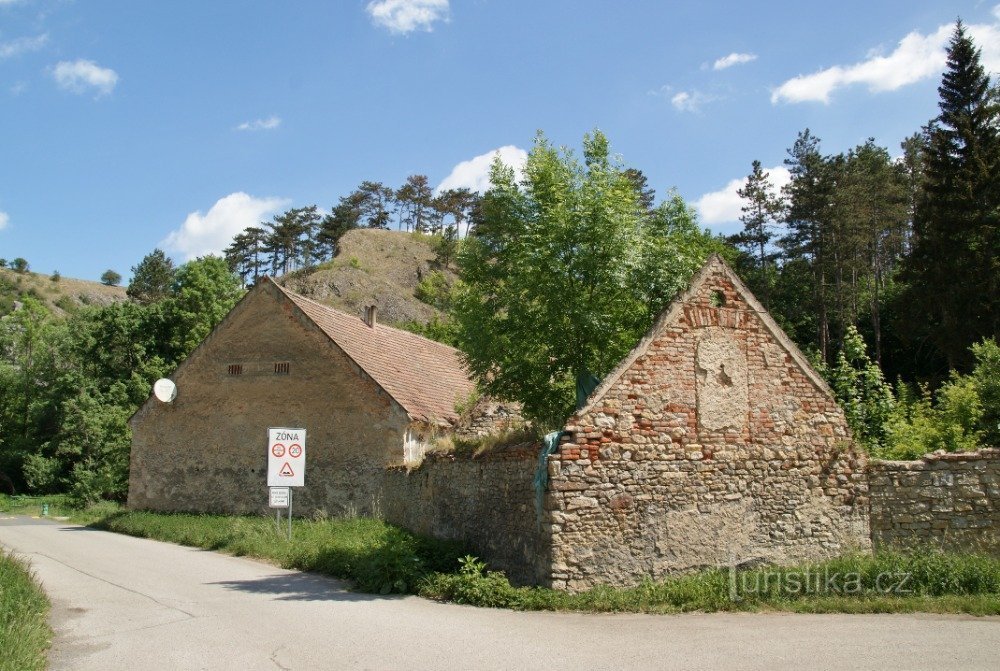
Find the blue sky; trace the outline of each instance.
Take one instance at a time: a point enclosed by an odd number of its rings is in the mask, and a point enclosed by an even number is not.
[[[660,194],[675,186],[714,231],[732,232],[739,204],[733,193],[755,159],[779,168],[798,131],[810,127],[828,153],[846,150],[871,136],[897,154],[899,141],[935,116],[944,45],[958,15],[970,26],[991,71],[1000,70],[1000,3],[975,1],[767,3],[552,0],[340,0],[335,2],[0,0],[0,258],[25,257],[35,271],[94,279],[110,267],[129,277],[129,268],[158,245],[179,261],[220,248],[239,230],[288,207],[315,204],[327,209],[365,178],[397,186],[411,173],[426,173],[433,184],[481,186],[490,156],[497,152],[516,162],[541,128],[555,143],[578,147],[584,132],[600,127],[627,164],[642,169]]]

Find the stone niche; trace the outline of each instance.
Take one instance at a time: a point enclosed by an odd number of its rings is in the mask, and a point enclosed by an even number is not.
[[[749,411],[747,361],[744,350],[727,329],[719,327],[708,327],[699,336],[696,355],[697,407],[699,427],[709,431],[718,431],[726,429],[741,431],[745,428]]]

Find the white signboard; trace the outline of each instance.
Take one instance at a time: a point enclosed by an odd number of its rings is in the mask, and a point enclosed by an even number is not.
[[[268,428],[268,467],[267,486],[272,487],[304,487],[304,479],[306,455],[306,430],[302,428]]]
[[[272,508],[289,508],[290,487],[269,487],[269,506]]]

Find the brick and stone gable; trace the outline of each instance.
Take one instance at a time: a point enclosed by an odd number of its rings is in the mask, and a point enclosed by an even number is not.
[[[549,502],[553,534],[553,584],[579,588],[600,582],[627,583],[644,574],[653,576],[736,560],[784,561],[826,556],[853,544],[865,545],[868,536],[855,521],[866,514],[867,492],[863,474],[864,457],[853,448],[847,423],[829,388],[722,259],[713,256],[622,364],[595,390],[585,407],[569,420],[560,451],[549,460],[552,482]]]

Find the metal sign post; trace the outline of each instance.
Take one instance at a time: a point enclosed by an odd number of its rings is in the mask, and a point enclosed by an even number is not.
[[[280,532],[281,520],[281,508],[287,508],[288,529],[287,536],[290,542],[292,535],[292,488],[304,486],[306,447],[306,430],[302,428],[268,428],[268,440],[267,455],[268,459],[267,482],[269,489],[269,505],[276,510],[276,525]]]

